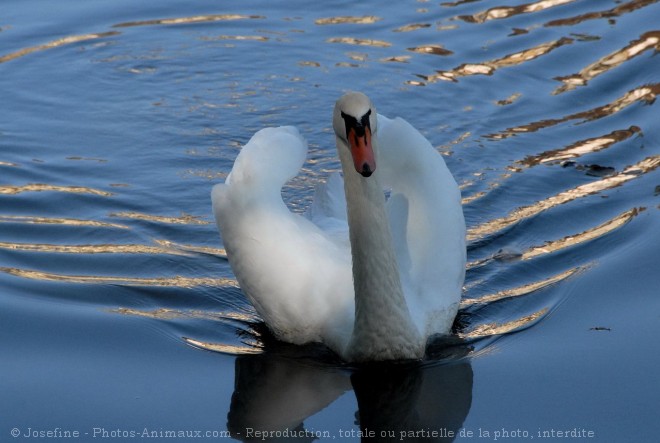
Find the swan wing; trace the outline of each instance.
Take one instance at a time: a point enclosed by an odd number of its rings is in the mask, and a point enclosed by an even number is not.
[[[465,225],[459,188],[441,156],[425,137],[402,118],[391,119],[378,115],[379,172],[381,181],[392,191],[388,203],[388,215],[407,303],[414,321],[424,335],[443,334],[449,332],[459,305],[465,273],[466,254],[465,241]]]
[[[268,326],[279,339],[293,343],[324,342],[337,351],[348,339],[352,329],[353,294],[350,263],[350,251],[341,248],[321,229],[305,217],[292,213],[282,200],[281,189],[284,183],[297,174],[304,161],[307,150],[307,143],[294,127],[262,129],[242,148],[225,183],[216,185],[212,192],[213,212],[233,271],[244,293]]]
[[[306,214],[311,221],[326,233],[326,235],[340,247],[345,249],[350,250],[347,215],[346,208],[346,199],[344,189],[343,178],[339,172],[334,172],[328,176],[328,179],[324,182],[319,183],[316,187],[312,204]]]

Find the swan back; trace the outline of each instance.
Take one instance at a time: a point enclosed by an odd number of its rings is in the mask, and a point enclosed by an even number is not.
[[[406,299],[413,318],[420,329],[427,336],[449,332],[458,308],[464,279],[466,258],[465,237],[465,225],[459,188],[441,156],[425,137],[402,118],[391,119],[378,115],[379,175],[384,185],[392,190],[388,205],[388,216]]]

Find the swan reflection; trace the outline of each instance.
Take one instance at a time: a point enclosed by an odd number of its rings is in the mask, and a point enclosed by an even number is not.
[[[244,441],[311,441],[321,437],[340,437],[338,429],[313,429],[305,427],[305,420],[328,406],[343,394],[352,389],[356,396],[359,409],[355,415],[361,429],[343,429],[342,433],[351,432],[350,437],[367,436],[378,441],[417,441],[452,441],[459,431],[470,409],[472,398],[473,373],[469,360],[462,359],[445,364],[435,363],[375,363],[352,369],[336,365],[325,365],[308,360],[275,354],[266,354],[238,356],[235,365],[235,388],[231,401],[227,427],[234,438]],[[470,350],[461,348],[460,354],[467,354]],[[455,355],[457,351],[455,346],[451,352]]]

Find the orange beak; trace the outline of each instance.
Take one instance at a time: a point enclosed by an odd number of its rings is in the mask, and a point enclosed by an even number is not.
[[[376,168],[376,165],[374,153],[371,142],[371,131],[368,125],[364,129],[364,134],[358,135],[355,128],[350,128],[348,132],[348,139],[353,160],[356,171],[364,177],[370,177]]]

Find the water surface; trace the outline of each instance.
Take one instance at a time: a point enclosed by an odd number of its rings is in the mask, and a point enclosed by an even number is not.
[[[657,422],[659,325],[660,131],[656,98],[660,91],[660,7],[656,0],[592,1],[585,0],[515,1],[500,5],[485,1],[427,2],[225,2],[48,2],[11,0],[4,5],[0,26],[0,222],[1,439],[39,439],[42,431],[78,432],[82,440],[135,441],[152,432],[164,440],[168,431],[199,431],[209,438],[261,439],[249,430],[296,429],[295,441],[322,438],[358,441],[359,431],[433,442],[455,433],[455,441],[538,438],[568,431],[592,441],[656,441],[660,428]],[[302,174],[286,186],[282,195],[293,210],[303,212],[310,204],[314,185],[339,168],[329,119],[334,101],[346,90],[364,90],[384,115],[404,117],[420,129],[439,150],[461,186],[469,234],[468,271],[462,312],[452,344],[439,343],[424,364],[350,368],[318,349],[299,349],[270,341],[238,287],[211,216],[209,189],[225,178],[242,144],[261,127],[295,124],[309,141],[310,151]]]

